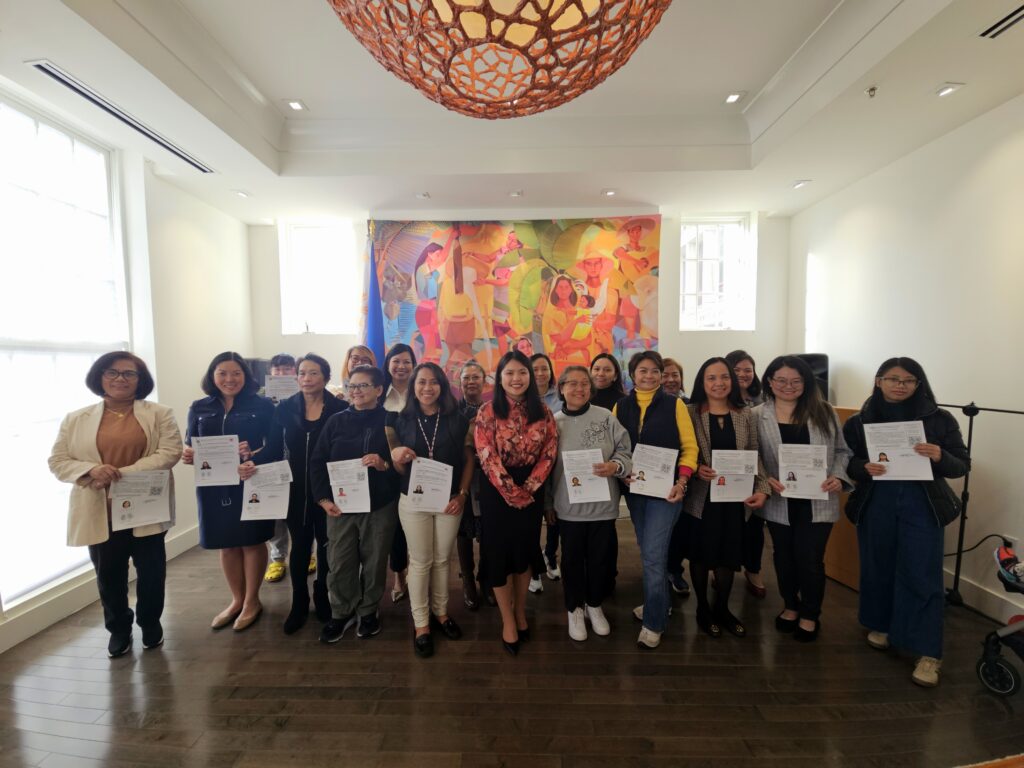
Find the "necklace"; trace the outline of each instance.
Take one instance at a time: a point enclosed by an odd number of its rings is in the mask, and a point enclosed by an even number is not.
[[[421,433],[427,445],[428,451],[428,458],[433,459],[440,418],[440,412],[434,415],[436,417],[432,438],[428,438],[421,419],[417,416],[417,423]]]
[[[116,418],[120,419],[124,419],[127,415],[133,411],[133,406],[132,406],[125,410],[121,411],[115,409],[108,405],[105,405],[105,413],[113,414]]]

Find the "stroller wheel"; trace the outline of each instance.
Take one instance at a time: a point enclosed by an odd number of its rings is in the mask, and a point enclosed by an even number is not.
[[[978,677],[984,686],[991,692],[1005,696],[1010,696],[1020,690],[1022,683],[1021,677],[1016,668],[1000,656],[979,658],[976,668]]]

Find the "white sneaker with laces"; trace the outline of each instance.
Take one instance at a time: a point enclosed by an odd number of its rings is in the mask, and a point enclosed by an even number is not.
[[[610,634],[610,626],[600,606],[594,606],[586,605],[585,610],[586,617],[591,623],[593,631],[599,636],[606,636]]]
[[[912,681],[917,684],[924,687],[934,687],[938,685],[939,681],[939,674],[942,662],[941,660],[933,657],[922,656],[918,660],[914,671],[912,675]]]
[[[585,623],[584,612],[583,608],[578,608],[568,612],[568,632],[571,639],[582,642],[587,639],[587,632]]]
[[[538,594],[543,592],[543,583],[539,577],[533,577],[530,581],[528,588],[529,592],[533,593]]]
[[[661,633],[655,632],[644,627],[640,632],[637,641],[638,646],[643,649],[656,649],[660,643]]]

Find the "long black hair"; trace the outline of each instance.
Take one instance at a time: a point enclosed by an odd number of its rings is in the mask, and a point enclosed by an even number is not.
[[[611,353],[603,352],[596,355],[590,362],[590,369],[592,370],[594,364],[600,359],[606,359],[610,361],[615,371],[615,379],[609,388],[621,395],[625,395],[625,391],[622,376],[622,372],[620,364],[616,358]]]
[[[425,371],[433,375],[439,383],[440,391],[438,399],[439,413],[447,415],[457,411],[457,404],[451,390],[450,384],[443,370],[436,364],[432,362],[425,362],[418,365],[413,369],[410,380],[410,391],[401,413],[403,417],[412,419],[423,414],[414,390],[416,378],[421,372]]]
[[[727,359],[723,357],[712,357],[704,362],[698,370],[690,396],[690,404],[703,405],[708,402],[708,397],[704,387],[704,378],[706,370],[712,365],[720,363],[726,367],[731,381],[731,388],[727,398],[731,410],[741,410],[746,406],[743,399],[737,377]]]
[[[527,412],[527,422],[532,423],[543,419],[545,414],[545,407],[539,395],[530,359],[520,351],[513,349],[503,355],[497,365],[492,403],[495,415],[499,418],[505,419],[509,417],[510,405],[502,384],[502,374],[506,366],[513,361],[522,365],[527,369],[529,376],[529,385],[526,392],[525,400]]]
[[[937,407],[935,397],[924,369],[916,360],[908,357],[894,357],[888,359],[881,364],[875,374],[875,384],[868,403],[868,410],[876,416],[882,412],[882,405],[885,401],[877,380],[884,376],[887,372],[896,367],[902,368],[918,380],[918,384],[913,394],[904,401],[907,405],[913,407],[915,413],[922,413]]]
[[[811,422],[822,432],[831,436],[835,434],[835,419],[833,410],[826,400],[822,397],[812,370],[806,361],[796,355],[783,355],[775,358],[768,366],[762,378],[766,402],[775,400],[771,385],[771,381],[780,368],[787,367],[797,371],[804,383],[793,413],[794,422],[801,427]]]
[[[758,377],[756,369],[756,363],[752,357],[745,351],[740,349],[728,353],[725,357],[725,359],[732,370],[742,362],[749,361],[753,370],[753,378],[751,383],[747,390],[747,394],[750,399],[756,399],[762,392],[762,384]]]
[[[408,353],[412,361],[414,368],[417,364],[415,353],[408,344],[400,343],[391,347],[386,354],[383,365],[384,380],[382,397],[386,397],[389,390],[392,384],[392,377],[389,369],[391,360],[398,355],[402,353]],[[410,378],[410,386],[412,380]]]

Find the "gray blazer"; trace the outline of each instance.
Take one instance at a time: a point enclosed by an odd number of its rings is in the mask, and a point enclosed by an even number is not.
[[[836,477],[842,482],[844,490],[851,490],[853,485],[845,470],[853,453],[846,444],[837,415],[832,411],[834,434],[830,437],[819,430],[813,423],[809,423],[810,445],[826,445],[827,475]],[[774,407],[771,400],[752,409],[757,421],[758,439],[760,456],[769,477],[779,478],[778,448],[782,441]],[[832,492],[827,500],[811,500],[813,523],[835,523],[839,518],[839,492]],[[756,514],[771,522],[788,525],[788,499],[774,493]]]

